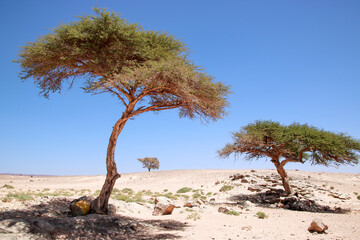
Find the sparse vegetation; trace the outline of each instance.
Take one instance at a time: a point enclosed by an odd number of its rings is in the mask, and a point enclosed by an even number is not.
[[[147,202],[147,201],[143,199],[144,192],[143,191],[137,192],[135,195],[133,189],[129,189],[127,188],[120,191],[116,192],[113,191],[112,195],[110,196],[114,199],[126,202]]]
[[[192,191],[192,188],[188,187],[184,187],[180,189],[176,192],[179,193],[186,193]]]
[[[221,187],[219,191],[222,192],[226,192],[231,190],[235,187],[230,185],[229,185],[225,185]]]
[[[183,194],[180,196],[186,200],[188,200],[190,197],[187,195],[183,195]]]
[[[10,185],[6,184],[4,185],[0,188],[12,189],[16,188]]]
[[[357,199],[360,200],[360,195],[359,196],[358,194]]]
[[[202,196],[200,193],[194,193],[192,196],[194,199],[199,198]]]
[[[129,195],[133,194],[135,192],[131,189],[129,188],[125,188],[121,190],[121,192]]]
[[[241,214],[239,212],[232,210],[230,211],[225,212],[225,214],[230,215],[238,216]]]
[[[264,212],[259,212],[261,211],[257,212],[256,214],[259,219],[263,219],[268,218],[268,214],[267,216]]]
[[[358,195],[358,192],[354,192],[355,195]]]
[[[334,187],[332,186],[329,187],[331,188],[329,189],[334,190]]]
[[[10,200],[11,199],[19,200],[20,201],[26,201],[35,199],[30,195],[31,194],[21,192],[18,192],[14,193],[9,193],[5,196]]]
[[[195,212],[187,216],[187,219],[191,219],[195,221],[200,219],[201,218],[199,214]]]
[[[97,190],[91,195],[94,196],[98,196],[100,194],[101,190]]]
[[[5,196],[7,197],[2,198],[2,202],[11,202],[12,198]]]

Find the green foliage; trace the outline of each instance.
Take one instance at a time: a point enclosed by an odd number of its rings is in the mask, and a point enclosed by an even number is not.
[[[275,164],[280,159],[284,159],[282,166],[289,162],[300,162],[309,161],[313,164],[321,164],[326,166],[331,165],[349,164],[353,165],[358,163],[358,156],[356,152],[360,151],[360,141],[357,140],[343,133],[336,133],[317,128],[304,124],[303,125],[296,123],[287,126],[279,124],[278,122],[266,121],[257,121],[244,127],[238,132],[233,133],[234,143],[228,144],[218,152],[220,157],[227,157],[233,153],[236,155],[245,154],[247,159],[256,159],[264,157],[270,157]]]
[[[239,212],[232,210],[233,211],[229,211],[225,212],[225,214],[230,215],[238,216],[241,214]]]
[[[357,199],[360,200],[360,195],[359,196],[358,194]]]
[[[173,195],[170,191],[168,194],[167,192],[164,196],[170,199],[172,199],[177,200],[179,195]]]
[[[226,192],[231,190],[235,187],[230,185],[229,185],[225,185],[221,187],[219,191],[222,192]]]
[[[17,192],[15,193],[8,193],[6,196],[7,199],[13,199],[21,201],[26,201],[35,199],[29,194],[21,192]]]
[[[188,200],[190,197],[187,195],[182,194],[182,195],[179,196],[183,198],[186,200]]]
[[[268,214],[267,216],[264,212],[259,212],[261,211],[257,212],[256,214],[259,219],[263,219],[268,218]]]
[[[180,189],[176,192],[179,193],[186,193],[192,191],[192,188],[186,187],[184,187]]]
[[[135,192],[131,189],[129,188],[125,188],[121,190],[121,192],[129,195],[131,195]]]
[[[37,41],[29,43],[20,50],[19,58],[14,61],[21,65],[22,71],[20,75],[23,80],[33,78],[36,84],[41,90],[41,94],[47,97],[52,93],[61,91],[65,82],[69,82],[71,87],[74,80],[82,77],[86,80],[83,87],[86,92],[93,93],[102,93],[107,92],[117,97],[128,107],[140,103],[144,103],[131,113],[129,117],[148,111],[156,111],[174,108],[180,108],[180,117],[192,117],[199,116],[204,119],[216,120],[223,117],[227,113],[223,110],[228,104],[226,98],[230,92],[229,87],[213,81],[213,77],[202,71],[200,67],[194,65],[187,59],[189,51],[183,42],[166,33],[145,30],[138,24],[132,24],[121,18],[119,14],[95,8],[95,15],[83,16],[74,22],[57,26],[53,32],[41,37]]]
[[[149,190],[143,190],[144,195],[147,196],[151,196],[153,193]]]
[[[148,169],[149,173],[151,169],[159,169],[160,165],[159,160],[156,158],[144,157],[146,158],[140,159],[142,158],[138,158],[138,162],[139,161],[143,164],[143,168],[144,168]]]
[[[10,185],[6,184],[5,184],[0,188],[13,189],[14,189],[14,187]]]
[[[143,196],[146,192],[141,191],[136,193],[131,189],[127,188],[122,189],[124,190],[114,192],[113,190],[111,197],[114,199],[126,202],[145,202],[147,201],[143,199]]]
[[[192,196],[194,199],[199,198],[202,196],[200,193],[194,193]]]

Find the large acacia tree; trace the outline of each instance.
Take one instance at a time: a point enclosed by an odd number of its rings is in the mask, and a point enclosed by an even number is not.
[[[107,150],[106,162],[107,172],[106,179],[100,194],[91,205],[92,211],[96,213],[108,213],[108,201],[116,180],[120,177],[114,158],[115,147],[118,137],[128,120],[139,114],[151,111],[155,112],[178,108],[180,117],[199,118],[205,121],[221,119],[226,113],[225,109],[228,104],[226,98],[230,92],[229,87],[219,82],[215,82],[213,77],[207,74],[188,60],[189,51],[183,42],[166,33],[145,30],[137,24],[129,23],[118,14],[101,9],[94,9],[95,15],[82,16],[76,21],[58,26],[50,33],[23,47],[16,62],[20,63],[22,68],[21,79],[27,79],[32,78],[37,86],[41,89],[41,94],[46,97],[55,92],[61,92],[65,84],[72,86],[74,80],[79,79],[84,82],[83,89],[88,93],[109,93],[113,95],[123,104],[124,108],[122,115],[113,127]]]
[[[234,142],[225,146],[224,148],[218,151],[220,157],[228,157],[234,153],[236,157],[242,154],[246,155],[245,160],[257,159],[265,157],[270,158],[282,179],[284,188],[287,194],[292,195],[293,191],[289,183],[289,179],[284,167],[288,162],[296,162],[303,163],[308,160],[311,164],[318,164],[327,166],[332,165],[348,164],[353,165],[358,163],[359,156],[356,154],[360,149],[360,142],[357,140],[343,133],[335,133],[304,124],[294,123],[288,126],[272,121],[256,121],[241,128],[240,132],[233,132],[233,138]]]

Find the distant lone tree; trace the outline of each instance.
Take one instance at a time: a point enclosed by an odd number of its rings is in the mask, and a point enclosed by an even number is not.
[[[156,158],[144,157],[146,158],[140,159],[142,158],[138,158],[138,162],[139,161],[143,164],[143,168],[149,169],[148,170],[150,173],[151,169],[159,169],[160,165],[159,160]]]
[[[245,153],[247,160],[257,159],[265,157],[270,158],[281,178],[285,190],[288,195],[292,195],[293,191],[289,183],[289,179],[284,167],[287,162],[298,162],[303,163],[308,160],[313,164],[319,164],[327,166],[332,165],[348,164],[353,165],[358,163],[359,156],[355,153],[360,151],[360,142],[353,138],[342,133],[334,133],[303,124],[294,123],[287,126],[282,125],[277,122],[269,121],[257,121],[244,127],[238,132],[233,133],[234,143],[228,144],[222,149],[218,151],[220,157],[228,157],[233,153],[237,156]]]
[[[74,80],[81,78],[84,82],[83,89],[89,94],[110,93],[122,103],[124,107],[122,115],[113,127],[108,146],[106,159],[107,175],[99,196],[91,203],[91,212],[104,214],[108,213],[108,201],[116,180],[121,176],[117,171],[114,155],[117,139],[129,119],[146,112],[156,112],[172,109],[179,109],[179,116],[193,118],[198,117],[204,121],[213,121],[223,118],[226,114],[225,108],[228,104],[227,97],[231,89],[220,82],[215,82],[213,77],[202,71],[200,67],[194,65],[188,58],[189,52],[184,43],[165,33],[145,30],[137,24],[130,24],[118,14],[102,9],[94,8],[96,15],[82,16],[76,21],[58,26],[50,33],[37,39],[35,42],[31,42],[22,48],[16,61],[21,65],[22,69],[20,76],[23,80],[31,78],[40,89],[43,96],[49,97],[50,93],[60,92],[66,83],[71,87]]]

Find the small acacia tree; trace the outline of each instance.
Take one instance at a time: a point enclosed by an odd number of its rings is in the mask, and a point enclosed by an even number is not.
[[[277,122],[269,121],[257,121],[244,127],[238,132],[233,133],[234,143],[228,144],[218,152],[220,157],[228,157],[233,153],[236,155],[246,154],[246,159],[248,160],[266,157],[270,158],[282,179],[284,188],[287,194],[292,195],[293,191],[289,183],[289,179],[284,167],[287,162],[298,162],[303,163],[308,160],[313,164],[319,164],[327,166],[332,165],[349,164],[353,165],[358,163],[358,156],[355,152],[360,151],[360,142],[353,138],[342,133],[335,133],[316,128],[305,124],[303,125],[296,123],[286,126],[282,125]]]
[[[142,158],[138,158],[138,162],[139,161],[143,164],[143,168],[147,168],[150,173],[151,168],[152,169],[159,169],[160,165],[159,160],[156,158],[144,157],[146,158],[140,159]]]
[[[109,12],[103,9],[94,9],[96,14],[92,15],[79,17],[78,21],[58,26],[50,33],[23,47],[16,62],[21,63],[22,71],[20,75],[23,80],[33,78],[35,83],[41,90],[41,94],[46,97],[51,93],[60,92],[67,81],[71,86],[75,78],[80,78],[84,80],[83,90],[88,93],[109,93],[113,95],[123,104],[124,108],[122,115],[113,127],[108,146],[106,160],[107,173],[105,182],[98,197],[91,203],[91,211],[97,213],[108,213],[108,201],[115,182],[120,176],[117,171],[114,155],[117,139],[128,120],[139,114],[151,111],[155,112],[178,108],[180,117],[194,118],[198,117],[206,121],[221,119],[226,113],[225,109],[228,104],[226,98],[230,92],[229,87],[219,82],[214,82],[213,77],[207,74],[188,60],[188,50],[182,42],[165,33],[145,30],[137,24],[131,24],[113,12]]]

